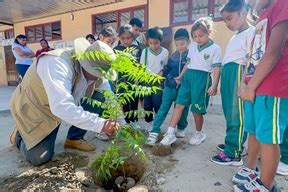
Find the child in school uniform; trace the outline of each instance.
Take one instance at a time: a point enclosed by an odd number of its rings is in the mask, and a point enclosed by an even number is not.
[[[160,75],[162,76],[164,67],[167,64],[169,53],[167,49],[161,46],[161,43],[163,39],[163,31],[158,27],[153,27],[155,28],[150,28],[147,32],[147,39],[149,46],[142,51],[140,62],[141,63],[146,65],[146,71],[150,73]],[[152,112],[151,114],[145,116],[145,121],[147,124],[146,123],[145,127],[149,128],[152,126],[153,116],[153,112],[157,113],[160,107],[162,100],[162,90],[155,93],[152,94],[152,95],[144,97],[144,110]]]
[[[209,100],[209,96],[216,95],[220,75],[221,57],[221,47],[212,41],[211,36],[213,29],[213,21],[209,18],[200,18],[192,24],[191,35],[194,41],[189,48],[188,57],[190,61],[186,65],[179,77],[176,78],[177,81],[181,80],[181,84],[176,102],[176,106],[174,110],[170,124],[164,137],[160,143],[164,145],[170,145],[177,140],[175,133],[176,133],[176,126],[180,118],[185,107],[189,107],[191,104],[191,111],[194,117],[196,127],[196,131],[193,135],[189,142],[192,145],[199,145],[205,140],[206,136],[202,129],[204,120],[203,115],[207,114],[206,113]],[[213,73],[213,81],[211,78],[211,73]]]
[[[144,48],[146,45],[146,41],[145,34],[142,32],[141,31],[143,26],[143,22],[138,18],[135,17],[131,19],[129,23],[133,28],[134,39],[132,43],[134,45],[136,45],[140,47],[140,48]]]
[[[242,99],[238,97],[238,89],[241,83],[245,68],[248,62],[248,55],[255,32],[255,26],[250,26],[247,20],[248,9],[243,0],[233,1],[235,0],[229,0],[220,11],[228,29],[237,32],[230,40],[227,46],[225,55],[222,63],[221,82],[221,90],[222,106],[226,122],[226,129],[225,144],[219,144],[217,147],[221,152],[217,155],[211,158],[212,162],[222,165],[242,166],[243,164],[241,154],[244,148],[242,144],[246,141],[247,135],[244,131],[243,107],[243,103]]]
[[[118,35],[120,42],[120,44],[113,48],[115,49],[113,50],[124,51],[128,48],[133,48],[133,50],[131,53],[137,61],[138,62],[140,61],[141,51],[139,47],[139,46],[132,44],[134,38],[132,26],[129,24],[125,24],[119,28]],[[138,106],[139,98],[135,96],[134,95],[134,100],[129,101],[128,103],[123,105],[123,112],[135,111],[138,110]],[[132,115],[131,117],[125,116],[125,121],[131,125],[134,129],[140,129],[140,127],[137,122],[138,122],[138,117]],[[128,81],[123,75],[119,74],[118,81],[122,81],[126,82]]]
[[[278,165],[280,153],[279,146],[283,142],[285,130],[288,126],[288,56],[288,0],[249,0],[249,3],[260,13],[256,28],[256,34],[252,44],[250,63],[248,64],[245,76],[242,81],[239,94],[244,101],[244,115],[245,131],[249,132],[248,145],[248,158],[247,165],[239,170],[233,178],[237,176],[237,180],[233,180],[239,185],[234,185],[234,192],[245,192],[256,191],[263,192],[278,191],[274,184],[274,180]],[[255,170],[259,152],[261,155],[261,168],[260,173]],[[237,175],[243,175],[240,177]]]
[[[165,78],[164,88],[163,92],[162,103],[158,112],[155,117],[152,129],[149,134],[147,145],[153,145],[156,143],[158,136],[160,132],[160,128],[166,117],[169,111],[172,104],[176,100],[179,88],[175,80],[175,78],[179,76],[184,67],[187,62],[188,47],[190,42],[189,33],[185,28],[181,28],[176,31],[174,36],[174,40],[176,48],[176,51],[170,56],[167,64],[164,68],[163,75]],[[184,129],[188,126],[187,118],[188,112],[188,108],[185,108],[178,124],[177,123],[177,128],[176,136],[182,138],[186,135]]]

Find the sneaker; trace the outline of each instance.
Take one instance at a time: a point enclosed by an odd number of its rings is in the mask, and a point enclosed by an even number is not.
[[[211,161],[215,163],[220,165],[237,166],[242,166],[243,164],[242,158],[241,157],[235,158],[230,157],[225,154],[225,152],[220,152],[219,154],[211,158]]]
[[[157,133],[149,132],[149,135],[147,141],[147,145],[154,146],[157,141],[158,137],[159,134]]]
[[[216,148],[220,151],[224,151],[225,147],[225,144],[218,144]],[[243,150],[241,154],[242,157],[246,156],[248,153],[247,149],[244,147],[243,146]]]
[[[183,130],[177,129],[176,134],[175,134],[177,138],[184,138],[185,136],[185,130]]]
[[[101,132],[102,133],[96,133],[95,136],[96,138],[102,141],[107,141],[111,138],[105,133]]]
[[[201,132],[197,132],[193,134],[191,139],[189,140],[189,144],[194,145],[199,145],[206,139],[206,135],[202,130]]]
[[[277,192],[278,190],[274,184],[273,188],[271,190],[267,189],[259,178],[254,179],[256,180],[252,180],[252,181],[245,184],[241,184],[235,185],[233,186],[234,192]]]
[[[140,125],[136,122],[130,122],[130,126],[134,129],[137,130],[141,129]]]
[[[218,150],[223,152],[225,148],[225,144],[218,144],[217,147]]]
[[[288,164],[286,164],[280,161],[278,165],[277,174],[285,176],[288,176]]]
[[[235,175],[233,176],[232,181],[237,184],[243,184],[248,183],[255,179],[259,177],[259,171],[257,167],[256,168],[255,170],[251,169],[247,167],[241,167]]]
[[[172,132],[168,133],[170,132],[166,132],[163,139],[162,139],[160,143],[164,145],[170,145],[174,143],[174,141],[175,143],[177,139],[175,133],[170,133]]]
[[[66,139],[65,143],[64,144],[64,148],[78,149],[79,150],[88,152],[89,151],[94,151],[96,148],[94,144],[88,142],[83,139],[78,140],[74,140]]]

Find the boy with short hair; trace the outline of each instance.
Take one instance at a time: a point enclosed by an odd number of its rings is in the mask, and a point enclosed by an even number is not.
[[[190,41],[189,32],[185,28],[180,28],[175,32],[174,39],[176,50],[169,58],[168,62],[164,69],[163,74],[165,78],[164,88],[163,92],[162,103],[160,108],[154,120],[152,129],[149,133],[148,141],[147,144],[151,146],[155,144],[158,138],[160,132],[160,128],[165,119],[166,118],[172,104],[176,99],[178,94],[179,86],[176,81],[175,78],[179,76],[185,65],[188,61],[188,48]],[[184,110],[180,120],[177,125],[177,129],[176,136],[182,139],[185,135],[184,129],[188,126],[187,117],[189,111],[187,107]]]
[[[140,47],[141,48],[145,48],[142,46],[144,46],[146,41],[145,34],[141,32],[141,30],[143,26],[143,22],[138,18],[132,18],[129,23],[132,26],[133,30],[134,38],[135,38],[133,42],[132,43],[132,44]]]
[[[153,27],[155,28],[150,28],[147,32],[147,38],[149,46],[142,51],[140,62],[141,63],[146,65],[146,70],[151,73],[154,74],[160,75],[162,76],[164,66],[167,64],[168,58],[169,53],[168,50],[161,46],[161,43],[163,39],[163,31],[158,27]],[[149,96],[144,97],[144,110],[147,111],[151,111],[157,113],[160,107],[162,100],[162,91],[158,91],[158,92],[153,94]],[[153,114],[149,114],[151,115],[146,115],[145,120],[149,125],[146,126],[151,126],[151,122],[153,121]]]

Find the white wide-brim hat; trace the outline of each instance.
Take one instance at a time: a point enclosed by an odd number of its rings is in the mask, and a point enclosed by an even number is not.
[[[90,74],[96,77],[100,78],[104,77],[100,70],[98,69],[100,68],[105,71],[109,70],[112,62],[116,59],[116,56],[114,52],[111,47],[110,47],[106,44],[105,43],[98,40],[91,44],[84,38],[78,38],[74,40],[75,53],[78,55],[84,53],[84,56],[84,57],[78,59],[81,66]],[[105,58],[101,57],[88,58],[85,54],[89,52],[95,52],[104,53],[106,57]],[[116,80],[116,77],[112,77],[113,79],[115,78]]]

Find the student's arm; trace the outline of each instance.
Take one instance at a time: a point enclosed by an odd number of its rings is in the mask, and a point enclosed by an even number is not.
[[[264,54],[256,68],[255,73],[249,82],[246,88],[242,91],[241,92],[241,98],[245,100],[252,101],[254,101],[255,96],[255,92],[258,87],[269,73],[272,71],[279,59],[280,59],[284,49],[286,43],[288,39],[288,20],[285,20],[275,25],[273,29],[272,30],[268,44],[267,49]]]
[[[146,49],[145,47],[142,51],[140,58],[140,63],[146,65],[145,62],[145,49]]]
[[[13,48],[16,53],[20,56],[22,57],[31,58],[35,56],[33,52],[32,51],[30,52],[22,51],[20,47],[15,47]]]
[[[220,67],[216,66],[218,67],[214,67],[213,70],[212,74],[213,76],[212,80],[212,84],[210,88],[207,90],[209,91],[207,91],[210,96],[213,96],[217,94],[217,90],[219,82],[220,76]]]
[[[181,81],[184,75],[188,69],[187,67],[190,62],[190,60],[191,59],[187,58],[187,61],[182,70],[178,77],[175,78],[176,83],[179,84],[180,84]]]
[[[213,60],[212,69],[213,67],[212,74],[212,84],[210,88],[208,89],[207,93],[211,96],[213,96],[217,94],[217,92],[220,76],[222,57],[221,49],[219,46],[215,51],[213,56]]]

